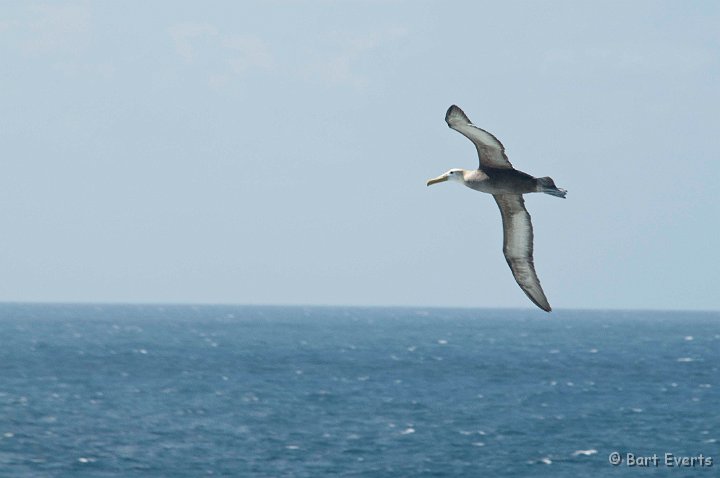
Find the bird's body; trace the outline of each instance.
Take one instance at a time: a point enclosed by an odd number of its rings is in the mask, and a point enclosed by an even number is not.
[[[467,171],[463,173],[463,181],[466,186],[472,189],[490,194],[523,194],[537,191],[537,180],[532,176],[517,170],[513,169],[485,168],[476,170]]]
[[[503,251],[507,261],[518,284],[532,302],[542,309],[549,312],[551,308],[541,287],[534,268],[533,251],[533,231],[530,216],[524,206],[523,194],[541,192],[559,197],[565,197],[566,191],[556,187],[553,180],[548,177],[537,178],[513,168],[506,155],[504,147],[497,138],[488,132],[473,125],[461,109],[453,104],[448,110],[445,118],[448,126],[464,135],[475,144],[479,157],[480,167],[475,170],[452,169],[440,176],[428,181],[427,185],[448,181],[459,182],[472,189],[493,195],[501,211],[504,235]]]

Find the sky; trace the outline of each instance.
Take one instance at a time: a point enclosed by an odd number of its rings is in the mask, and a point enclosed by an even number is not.
[[[534,224],[536,269],[553,308],[720,310],[720,200],[720,2],[607,1],[477,2],[287,0],[255,2],[0,2],[0,225],[0,301],[372,305],[534,308],[514,281],[502,254],[502,226],[493,198],[449,182],[427,189],[425,181],[455,167],[477,168],[475,147],[443,122],[450,104],[460,105],[475,124],[497,135],[516,168],[536,176],[550,176],[569,193],[566,200],[536,193],[525,197]]]

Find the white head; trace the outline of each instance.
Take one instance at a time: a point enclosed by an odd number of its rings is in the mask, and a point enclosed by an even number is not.
[[[462,183],[464,180],[464,169],[454,168],[436,178],[427,181],[427,186],[441,182],[448,181],[457,181]]]

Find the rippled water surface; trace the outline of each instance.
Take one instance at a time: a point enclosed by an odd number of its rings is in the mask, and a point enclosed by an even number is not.
[[[239,307],[225,306],[92,306],[0,304],[0,475],[21,477],[200,476],[274,477],[545,476],[717,476],[720,466],[720,313],[560,311],[549,316],[535,311],[368,308]],[[607,463],[612,451],[640,456],[664,455],[713,457],[713,466],[668,469],[664,464],[643,469]]]

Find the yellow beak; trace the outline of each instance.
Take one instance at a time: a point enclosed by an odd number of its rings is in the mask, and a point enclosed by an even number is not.
[[[431,179],[427,181],[427,186],[429,186],[437,183],[444,182],[448,180],[448,176],[446,175],[442,175],[436,178],[432,179]]]

